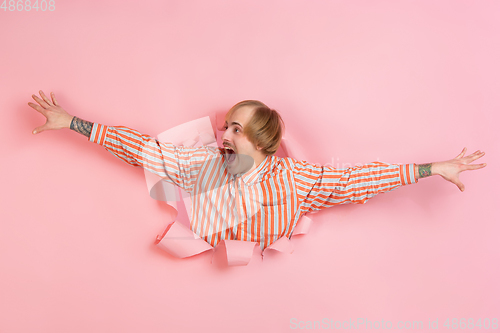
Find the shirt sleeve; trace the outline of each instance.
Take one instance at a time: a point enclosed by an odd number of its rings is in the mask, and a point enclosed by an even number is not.
[[[148,135],[142,134],[135,130],[124,126],[110,126],[94,123],[89,140],[102,146],[108,151],[120,159],[133,166],[139,166],[159,176],[165,180],[178,186],[189,192],[193,189],[195,183],[200,170],[206,159],[213,154],[206,146],[200,147],[190,147],[176,146],[171,143],[160,142],[154,138]]]
[[[331,167],[312,164],[305,161],[296,161],[293,172],[299,198],[302,204],[301,207],[305,212],[319,210],[337,205],[348,203],[352,203],[363,204],[370,198],[380,193],[391,191],[403,185],[416,183],[419,181],[415,177],[415,164],[388,164],[381,162],[373,162],[362,166],[358,166],[350,168],[338,169]]]

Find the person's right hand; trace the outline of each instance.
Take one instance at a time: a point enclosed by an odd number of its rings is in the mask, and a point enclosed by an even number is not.
[[[71,123],[73,116],[69,115],[58,103],[55,97],[55,94],[51,92],[52,101],[40,90],[39,92],[42,99],[35,95],[32,95],[33,99],[40,105],[33,103],[28,103],[28,105],[39,112],[46,117],[46,122],[45,124],[34,129],[32,133],[36,134],[46,130],[52,130],[66,128],[70,128]]]
[[[460,154],[456,157],[454,159],[442,162],[433,163],[432,169],[432,173],[439,174],[443,178],[448,181],[454,184],[463,192],[465,188],[464,184],[459,180],[459,174],[464,171],[480,169],[485,167],[487,163],[477,164],[469,164],[472,162],[484,156],[486,154],[479,150],[472,154],[465,156],[466,148],[464,148]]]

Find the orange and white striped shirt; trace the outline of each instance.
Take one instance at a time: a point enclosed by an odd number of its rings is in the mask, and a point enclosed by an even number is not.
[[[375,162],[350,168],[337,169],[288,158],[269,156],[250,173],[242,175],[233,175],[227,172],[225,150],[219,147],[208,146],[196,147],[176,146],[170,143],[160,142],[154,138],[124,126],[110,126],[94,123],[89,140],[100,145],[117,157],[131,165],[141,167],[180,187],[190,194],[192,202],[191,223],[191,230],[214,247],[223,239],[231,239],[255,242],[259,243],[262,250],[283,236],[290,238],[298,220],[305,213],[347,203],[362,203],[379,193],[391,191],[403,185],[416,183],[415,172],[416,164],[390,164]]]

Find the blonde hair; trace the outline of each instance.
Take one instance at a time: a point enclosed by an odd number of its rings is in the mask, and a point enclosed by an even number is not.
[[[273,155],[278,150],[285,128],[283,120],[277,111],[270,108],[260,101],[254,100],[245,100],[234,105],[227,113],[225,119],[228,120],[234,111],[244,106],[252,106],[254,112],[248,123],[243,130],[243,134],[257,147],[262,147],[261,151],[266,155]]]

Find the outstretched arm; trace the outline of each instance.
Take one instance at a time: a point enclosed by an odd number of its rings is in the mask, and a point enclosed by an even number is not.
[[[485,153],[478,150],[474,153],[464,157],[466,151],[465,147],[458,156],[451,160],[439,162],[417,165],[417,171],[415,175],[417,179],[435,175],[439,175],[448,181],[456,185],[463,192],[465,188],[464,184],[459,179],[459,175],[462,171],[479,169],[485,167],[487,163],[477,164],[469,164],[472,162],[482,157]]]
[[[40,90],[39,92],[42,99],[35,95],[32,95],[33,99],[39,104],[28,103],[28,105],[39,112],[46,117],[46,122],[45,124],[34,129],[32,133],[36,134],[46,130],[53,130],[57,129],[68,128],[87,137],[90,137],[93,123],[68,114],[58,103],[53,92],[51,93],[52,101]]]
[[[87,137],[89,142],[97,143],[117,157],[132,166],[139,166],[169,182],[178,186],[187,191],[192,191],[200,170],[207,159],[219,157],[218,151],[205,146],[199,147],[185,147],[166,142],[161,142],[150,136],[124,126],[107,126],[102,124],[89,122],[68,114],[58,103],[53,93],[50,93],[52,101],[40,90],[41,99],[33,94],[34,100],[39,104],[27,103],[33,108],[46,117],[46,124],[33,129],[33,135],[46,130],[69,128]]]
[[[455,158],[451,160],[420,165],[412,164],[388,164],[381,162],[374,162],[361,166],[343,169],[336,169],[332,167],[320,166],[303,161],[291,161],[294,176],[297,186],[297,192],[299,196],[299,200],[303,201],[303,209],[307,211],[318,210],[346,203],[355,203],[362,204],[377,194],[391,191],[403,185],[416,183],[418,179],[434,175],[440,175],[445,179],[455,184],[463,192],[465,188],[459,179],[459,172],[483,168],[487,164],[469,164],[485,155],[479,151],[464,157],[466,148]]]

